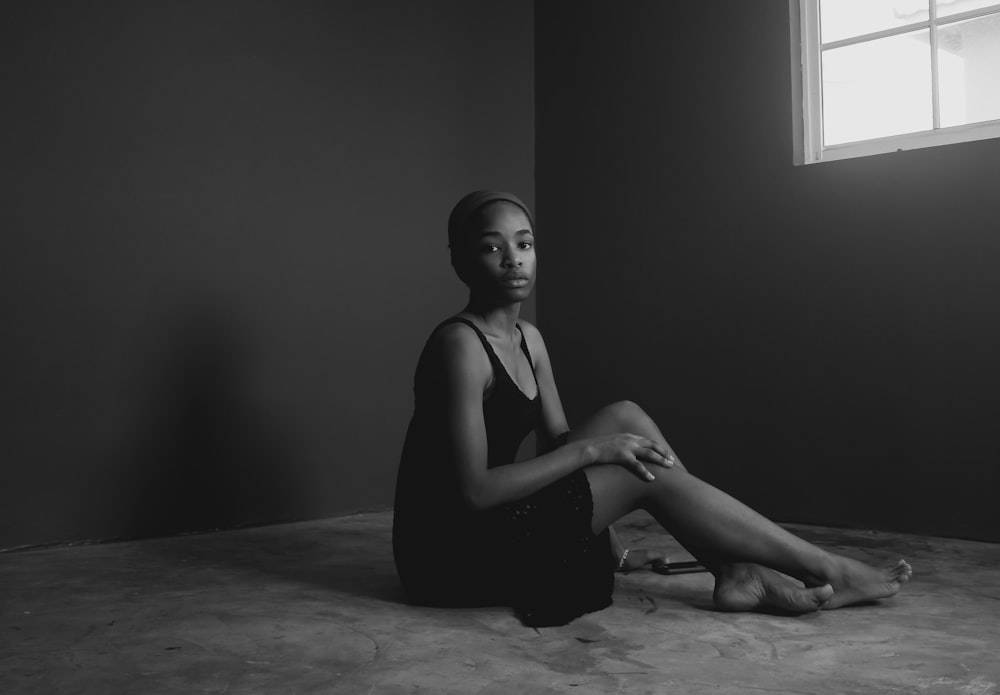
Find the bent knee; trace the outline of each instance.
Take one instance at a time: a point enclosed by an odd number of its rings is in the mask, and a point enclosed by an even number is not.
[[[608,416],[613,422],[615,431],[622,433],[636,434],[665,442],[662,437],[657,426],[650,416],[635,402],[626,400],[613,403],[605,408]],[[681,471],[687,471],[684,465],[677,461],[674,466]]]
[[[650,421],[649,417],[641,407],[633,401],[624,400],[613,403],[604,409],[610,417],[617,423],[621,432],[634,432],[639,429],[643,429]]]

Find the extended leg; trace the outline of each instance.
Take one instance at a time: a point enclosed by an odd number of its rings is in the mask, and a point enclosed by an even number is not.
[[[593,528],[600,530],[635,508],[645,509],[713,571],[718,581],[716,595],[725,605],[731,583],[763,585],[764,589],[786,593],[797,586],[775,586],[782,578],[752,565],[760,564],[800,579],[814,591],[808,597],[796,596],[796,606],[801,598],[828,600],[824,607],[830,608],[890,596],[910,577],[910,567],[902,562],[884,569],[877,569],[851,559],[829,553],[793,535],[725,493],[691,475],[681,468],[655,470],[656,480],[647,483],[619,466],[594,466],[586,469],[594,499]],[[653,438],[663,436],[649,418],[634,404],[623,403],[604,409],[570,436],[575,439],[625,431]],[[741,599],[726,607],[738,609],[747,602]],[[829,597],[828,583],[835,594]]]

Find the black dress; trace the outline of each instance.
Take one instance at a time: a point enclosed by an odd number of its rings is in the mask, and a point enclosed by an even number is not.
[[[393,531],[394,558],[401,581],[413,602],[434,605],[512,605],[528,625],[560,624],[610,604],[614,570],[608,531],[596,535],[591,531],[592,496],[586,475],[581,469],[523,499],[482,512],[467,511],[461,503],[456,476],[442,455],[446,433],[439,383],[442,365],[431,364],[426,347],[418,363],[414,385],[415,409],[407,433],[397,479]],[[456,316],[437,328],[460,320],[476,332],[490,360],[495,377],[482,402],[488,443],[488,468],[513,463],[522,439],[541,422],[541,395],[529,400],[514,382],[481,331],[472,322]],[[521,348],[534,369],[522,332]]]

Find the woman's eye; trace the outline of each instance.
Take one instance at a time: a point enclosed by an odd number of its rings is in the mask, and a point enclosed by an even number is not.
[[[499,245],[493,244],[489,244],[483,246],[481,250],[484,253],[492,253],[500,250]]]
[[[528,249],[533,247],[534,246],[533,242],[526,241],[520,243],[520,247],[523,249]]]

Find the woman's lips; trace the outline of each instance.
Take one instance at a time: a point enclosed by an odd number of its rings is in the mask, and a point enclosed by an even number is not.
[[[513,287],[522,287],[528,284],[528,278],[521,276],[514,276],[516,277],[503,278],[503,282],[506,286]]]

